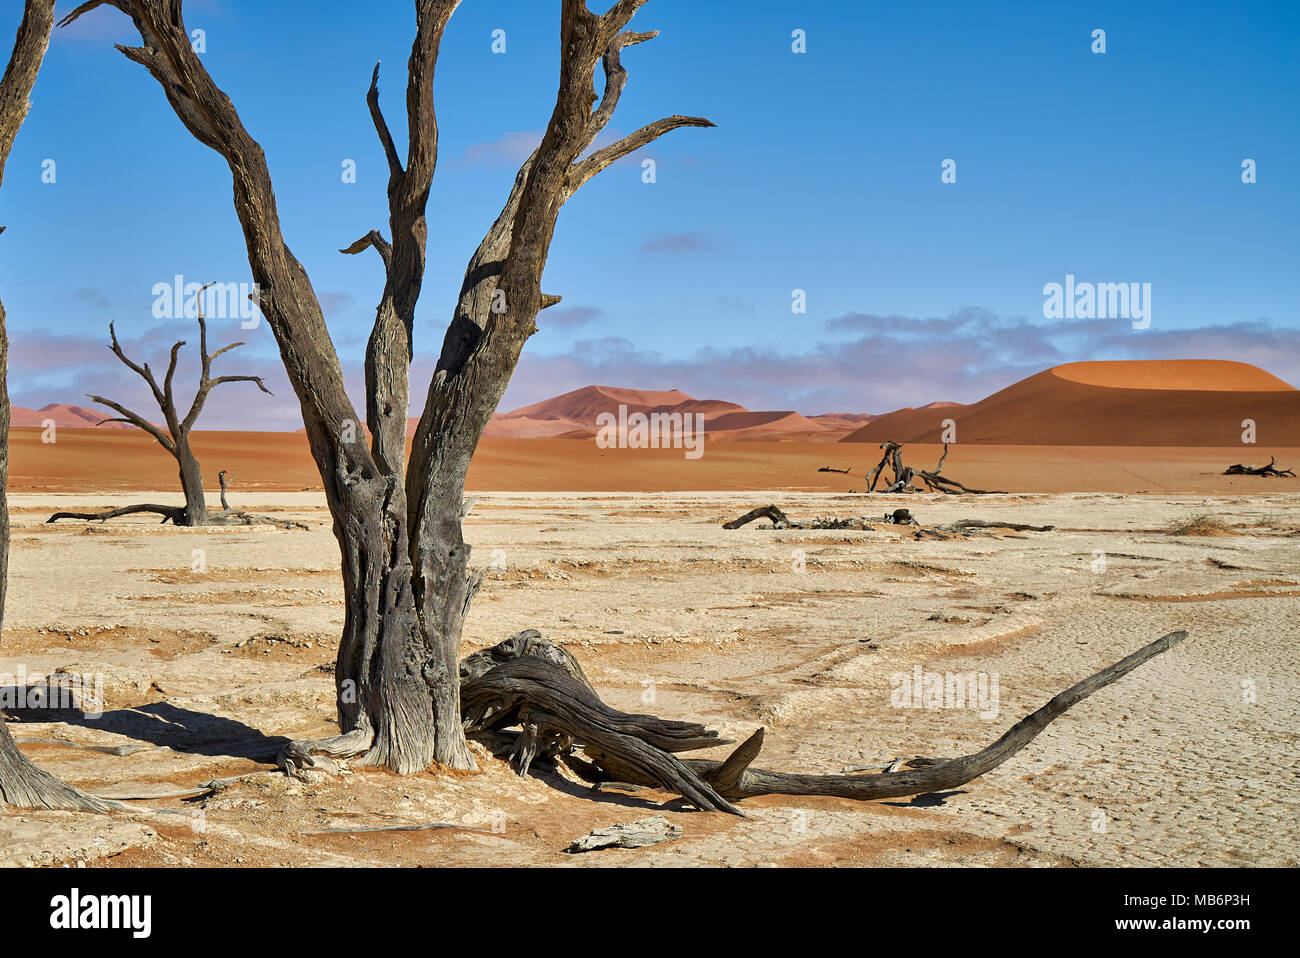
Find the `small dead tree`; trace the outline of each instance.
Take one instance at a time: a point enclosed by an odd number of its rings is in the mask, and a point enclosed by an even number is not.
[[[48,45],[54,21],[54,0],[27,0],[10,59],[0,83],[0,182],[15,138],[30,107],[30,96]],[[7,806],[105,811],[118,805],[84,793],[41,770],[21,753],[0,715],[0,808]],[[9,540],[9,521],[6,496],[10,404],[7,389],[7,340],[4,308],[0,303],[0,624],[3,619]]]
[[[1268,477],[1295,477],[1296,474],[1293,469],[1282,469],[1277,467],[1275,457],[1270,456],[1270,462],[1265,466],[1258,467],[1253,465],[1235,464],[1231,465],[1225,470],[1224,475],[1244,475]]]
[[[266,517],[252,517],[226,506],[224,482],[222,488],[222,512],[208,515],[200,465],[191,445],[191,432],[212,390],[223,383],[254,382],[263,393],[272,395],[260,377],[245,375],[211,376],[212,361],[245,343],[235,342],[208,353],[206,320],[202,303],[203,293],[214,284],[201,287],[197,295],[197,319],[200,335],[200,378],[194,398],[183,418],[179,413],[173,387],[180,350],[187,344],[183,339],[171,346],[169,363],[161,386],[148,363],[137,363],[125,353],[116,335],[114,323],[110,323],[110,350],[126,366],[142,378],[148,386],[163,416],[164,424],[160,426],[114,400],[95,395],[88,396],[91,400],[114,411],[119,415],[101,420],[98,425],[115,421],[132,425],[148,433],[177,460],[185,506],[172,506],[146,503],[91,513],[57,512],[46,521],[52,523],[62,519],[73,519],[101,521],[129,514],[149,513],[162,515],[164,524],[169,520],[175,525],[189,527],[257,521],[280,522]]]
[[[893,481],[881,491],[885,493],[913,492],[913,480],[920,479],[931,492],[937,491],[949,494],[993,495],[1006,493],[969,488],[957,481],[940,474],[949,451],[949,444],[945,441],[943,452],[934,470],[917,470],[904,465],[901,453],[902,443],[886,441],[879,446],[884,451],[880,462],[866,475],[869,482],[868,492],[873,492],[885,466],[890,465],[894,473]]]

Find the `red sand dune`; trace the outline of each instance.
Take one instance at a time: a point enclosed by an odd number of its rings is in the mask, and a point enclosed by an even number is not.
[[[1244,419],[1255,421],[1258,444],[1300,446],[1300,390],[1249,364],[1216,360],[1154,360],[1072,363],[1041,372],[969,406],[951,406],[927,410],[908,409],[889,414],[846,436],[842,442],[940,442],[943,419],[955,419],[958,443],[1046,445],[1241,446]]]
[[[767,440],[834,441],[871,419],[862,414],[831,414],[819,417],[805,417],[793,411],[753,412],[736,403],[720,400],[697,400],[677,390],[660,391],[623,389],[603,386],[588,386],[532,405],[494,416],[483,434],[488,438],[554,438],[577,439],[594,437],[600,413],[618,414],[619,405],[626,405],[628,413],[700,414],[705,416],[706,436],[716,440]],[[408,435],[414,432],[413,420],[408,423]]]
[[[847,432],[867,424],[880,417],[872,414],[832,413],[807,417],[815,422],[822,424],[834,430]]]
[[[705,433],[708,438],[741,441],[815,441],[826,438],[831,431],[830,427],[816,422],[794,411],[780,411],[758,412],[744,411],[725,414],[705,421]]]
[[[94,427],[119,430],[137,428],[128,424],[113,422],[97,426],[101,421],[116,414],[109,411],[101,411],[68,404],[50,403],[37,410],[16,406],[11,407],[11,425],[21,427],[43,427],[46,420],[53,420],[56,426],[62,428],[81,428]]]

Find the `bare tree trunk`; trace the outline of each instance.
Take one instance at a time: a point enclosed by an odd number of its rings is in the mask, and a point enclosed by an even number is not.
[[[185,520],[184,525],[193,527],[207,525],[207,512],[200,466],[190,446],[188,433],[176,445],[175,454],[179,467],[179,476],[185,499]]]
[[[53,24],[54,0],[27,0],[11,58],[0,84],[0,180],[12,144],[29,108],[29,98],[47,48]],[[21,753],[0,715],[0,806],[35,807],[107,811],[112,804],[86,794],[39,769]],[[0,303],[0,624],[2,628],[7,576],[9,537],[9,517],[7,507],[8,436],[10,423],[10,404],[7,389],[7,338],[4,307]]]

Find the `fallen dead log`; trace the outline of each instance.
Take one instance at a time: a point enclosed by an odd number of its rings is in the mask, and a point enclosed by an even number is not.
[[[723,524],[723,529],[734,530],[760,518],[768,518],[773,522],[773,529],[817,530],[839,530],[848,529],[861,531],[871,528],[872,520],[865,517],[840,518],[836,517],[820,517],[804,522],[797,522],[789,518],[784,512],[773,504],[755,509],[736,519]]]
[[[851,473],[851,468],[839,469],[827,466],[823,466],[818,469],[818,472],[828,473],[849,474]]]
[[[162,516],[160,524],[165,524],[170,521],[173,525],[184,526],[189,524],[186,506],[171,506],[155,504],[137,504],[93,513],[71,512],[56,512],[46,520],[46,524],[55,523],[61,519],[102,522],[127,515],[146,513]],[[219,512],[206,514],[205,526],[226,526],[271,524],[286,529],[308,530],[308,526],[301,522],[254,514],[231,508],[227,501],[227,472],[223,470],[218,474],[221,486],[220,500],[223,509]]]
[[[465,728],[502,730],[518,725],[510,760],[519,774],[525,774],[534,758],[542,754],[558,760],[588,782],[626,783],[661,788],[682,796],[696,808],[742,814],[733,802],[766,794],[821,795],[866,800],[893,798],[949,790],[964,785],[1006,762],[1071,707],[1187,638],[1186,631],[1171,632],[1065,690],[1016,724],[992,744],[974,754],[948,759],[918,757],[904,763],[892,762],[878,775],[784,773],[752,767],[761,750],[766,730],[759,728],[724,761],[676,758],[675,753],[723,744],[716,734],[699,725],[619,712],[604,704],[592,690],[555,662],[544,640],[525,646],[524,658],[504,662],[461,685]]]
[[[1224,475],[1245,475],[1269,477],[1295,477],[1296,474],[1293,469],[1277,469],[1275,457],[1271,457],[1268,465],[1259,467],[1236,464],[1231,465],[1225,470]]]
[[[56,522],[62,519],[70,519],[101,522],[126,515],[145,513],[157,514],[162,516],[161,524],[171,521],[174,525],[184,525],[185,506],[176,507],[154,504],[139,504],[91,513],[69,512],[56,512],[46,520],[47,524]]]
[[[676,757],[675,753],[724,744],[717,733],[695,723],[664,720],[653,716],[628,714],[609,707],[587,686],[553,661],[529,655],[500,664],[461,685],[462,716],[467,730],[521,727],[508,759],[518,774],[525,775],[536,756],[571,759],[575,743],[595,762],[604,761],[626,771],[618,780],[654,786],[682,796],[697,808],[742,814],[696,773]]]
[[[947,526],[940,527],[945,531],[964,531],[970,529],[982,529],[1005,528],[1015,531],[1036,531],[1043,532],[1052,531],[1056,528],[1051,525],[1036,526],[1028,524],[1005,521],[990,521],[974,519],[961,519]]]
[[[773,523],[774,528],[789,528],[796,527],[780,509],[774,505],[756,508],[736,519],[723,524],[724,529],[732,530],[737,529],[759,518],[769,518]]]
[[[185,525],[186,508],[182,506],[174,507],[155,504],[138,504],[94,513],[56,512],[46,520],[47,525],[65,519],[102,522],[127,515],[145,513],[162,515],[161,525],[169,521],[178,526]],[[239,510],[224,510],[208,514],[205,526],[274,525],[286,529],[308,530],[308,525],[297,521],[247,513]]]

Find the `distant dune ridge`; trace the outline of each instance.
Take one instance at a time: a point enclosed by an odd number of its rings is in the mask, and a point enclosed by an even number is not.
[[[628,413],[699,414],[704,415],[705,435],[711,439],[765,441],[835,441],[872,419],[871,415],[846,413],[807,417],[795,411],[751,411],[738,404],[721,400],[698,400],[676,389],[664,391],[626,389],[604,386],[587,386],[535,404],[494,416],[483,434],[490,438],[595,438],[598,418],[602,412],[617,415],[620,404],[626,406]]]
[[[50,403],[37,410],[16,406],[11,407],[11,426],[43,427],[47,420],[53,420],[56,427],[73,428],[88,428],[98,426],[105,418],[113,416],[113,412],[96,410],[68,404]],[[117,422],[103,424],[100,428],[113,429],[135,429],[133,425]]]
[[[1300,390],[1254,365],[1234,361],[1199,359],[1077,362],[1049,368],[974,403],[932,402],[920,407],[905,407],[883,415],[841,413],[807,416],[793,410],[755,411],[722,399],[697,399],[677,390],[643,390],[591,385],[493,417],[483,435],[495,439],[553,438],[593,440],[601,413],[617,415],[620,404],[630,413],[703,414],[706,440],[875,443],[887,440],[916,443],[940,443],[945,419],[955,421],[957,442],[1003,445],[1241,446],[1244,420],[1254,421],[1258,445],[1300,447]],[[92,427],[111,414],[73,405],[51,403],[38,410],[12,407],[13,427],[40,427],[47,418],[64,428]],[[99,428],[132,429],[127,424],[109,423]],[[408,435],[413,434],[417,419],[409,419]]]
[[[1253,420],[1259,445],[1300,446],[1300,390],[1251,364],[1219,360],[1147,360],[1070,363],[1040,372],[973,404],[900,410],[878,418],[843,438],[842,442],[878,443],[885,440],[918,443],[940,443],[945,418],[955,421],[957,442],[1015,445],[1228,446],[1242,443],[1243,421]]]

